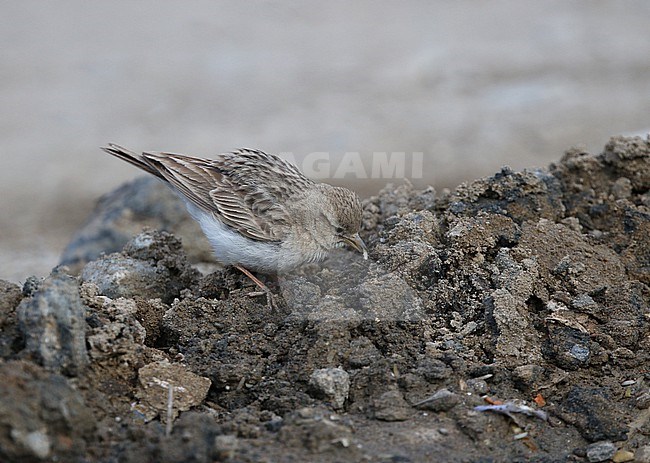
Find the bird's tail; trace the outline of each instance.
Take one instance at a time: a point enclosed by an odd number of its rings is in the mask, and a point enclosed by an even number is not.
[[[164,179],[160,172],[151,165],[143,155],[129,150],[121,146],[111,143],[106,146],[101,148],[104,151],[133,165],[157,177]]]

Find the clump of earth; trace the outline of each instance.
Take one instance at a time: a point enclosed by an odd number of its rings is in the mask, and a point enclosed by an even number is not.
[[[207,243],[173,194],[151,179],[136,180],[105,196],[65,251],[61,264],[46,278],[31,277],[22,288],[8,282],[0,282],[0,461],[196,462],[371,461],[399,462],[604,461],[650,461],[650,140],[617,137],[596,156],[574,148],[547,169],[516,172],[508,169],[439,194],[432,187],[419,192],[409,185],[389,186],[365,202],[362,236],[370,248],[370,260],[342,250],[321,264],[306,266],[289,275],[260,276],[274,293],[274,309],[243,274],[214,264]]]

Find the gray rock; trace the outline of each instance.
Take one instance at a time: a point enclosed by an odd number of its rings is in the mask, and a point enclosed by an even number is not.
[[[148,227],[171,232],[183,239],[185,249],[192,262],[212,262],[211,248],[196,222],[190,217],[180,199],[166,186],[154,178],[143,177],[125,184],[101,198],[85,224],[77,233],[64,251],[60,263],[69,267],[77,273],[85,264],[98,258],[104,253],[112,253],[120,251],[133,236],[141,232],[143,228]]]
[[[589,333],[570,327],[554,323],[548,323],[549,338],[545,354],[551,360],[563,369],[573,370],[587,366],[591,354],[590,347],[590,338]]]
[[[86,308],[80,299],[78,280],[55,269],[52,273],[41,285],[31,298],[23,299],[17,310],[20,330],[25,340],[25,352],[35,358],[37,362],[52,371],[73,375],[77,375],[88,363],[85,339],[86,324],[85,320]]]
[[[166,232],[145,231],[131,240],[126,246],[123,253],[113,254],[89,263],[84,268],[81,274],[82,281],[95,284],[99,289],[100,294],[113,298],[125,297],[130,298],[137,296],[147,299],[159,298],[164,302],[168,303],[178,296],[181,290],[195,284],[199,273],[190,267],[177,239]]]
[[[574,386],[562,401],[561,405],[558,410],[560,418],[576,427],[583,437],[590,442],[606,440],[618,441],[626,439],[628,429],[620,424],[625,422],[625,414],[620,410],[616,408],[610,394],[608,388],[589,388]]]
[[[130,298],[136,296],[151,299],[163,296],[166,291],[166,285],[169,275],[159,272],[157,266],[151,263],[115,254],[92,262],[85,266],[81,274],[82,281],[96,284],[100,293],[113,299],[121,297]]]
[[[571,302],[571,306],[578,311],[590,313],[594,311],[594,310],[598,305],[590,295],[586,294],[582,294],[575,298]]]
[[[617,448],[612,442],[608,441],[601,441],[588,445],[586,451],[586,455],[589,462],[594,463],[610,460],[614,455],[617,449]]]
[[[309,383],[316,396],[324,398],[329,401],[334,409],[338,410],[343,408],[348,397],[350,386],[350,379],[348,373],[344,370],[340,368],[326,368],[313,371]]]

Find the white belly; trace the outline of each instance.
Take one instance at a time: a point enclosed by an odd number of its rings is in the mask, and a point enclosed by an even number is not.
[[[207,213],[185,200],[188,211],[200,225],[211,245],[217,260],[224,265],[240,265],[250,270],[265,273],[281,273],[292,269],[304,263],[304,256],[297,250],[289,250],[276,243],[266,243],[249,239],[234,231],[220,221],[212,213]]]

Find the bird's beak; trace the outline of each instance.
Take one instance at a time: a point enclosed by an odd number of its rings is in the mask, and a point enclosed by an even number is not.
[[[345,242],[355,250],[363,254],[364,259],[367,260],[368,258],[368,252],[367,248],[365,244],[361,238],[358,233],[351,236],[344,236],[342,237]]]

